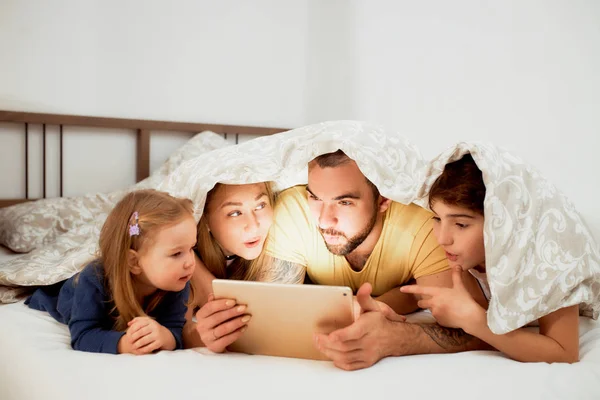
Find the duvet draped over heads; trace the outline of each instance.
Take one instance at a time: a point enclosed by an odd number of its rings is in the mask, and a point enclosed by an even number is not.
[[[487,190],[484,204],[485,218],[484,230],[487,272],[492,295],[488,312],[488,326],[496,334],[509,332],[559,308],[581,303],[581,313],[597,318],[600,310],[600,251],[590,232],[568,199],[533,168],[507,152],[488,144],[474,143],[459,143],[429,162],[423,159],[418,149],[398,133],[387,131],[380,126],[354,121],[332,121],[308,126],[271,136],[262,137],[231,147],[218,135],[208,132],[197,135],[173,155],[157,173],[128,190],[151,186],[193,200],[196,220],[200,218],[208,191],[218,182],[236,184],[273,181],[277,190],[306,183],[308,162],[317,156],[340,149],[357,162],[360,169],[379,189],[382,195],[405,204],[414,202],[426,208],[428,189],[446,165],[469,151],[482,171]],[[9,222],[0,226],[0,241],[7,244],[8,226],[23,226],[25,215],[41,215],[39,224],[30,218],[22,248],[32,247],[29,253],[0,265],[0,285],[9,286],[48,285],[68,278],[93,259],[96,252],[99,230],[110,209],[127,191],[70,199],[45,200],[42,209],[33,202],[0,211],[0,222],[6,218]],[[61,221],[48,221],[49,215],[70,214],[83,216],[71,218],[66,232],[59,229]],[[14,291],[0,287],[0,301],[14,301]]]

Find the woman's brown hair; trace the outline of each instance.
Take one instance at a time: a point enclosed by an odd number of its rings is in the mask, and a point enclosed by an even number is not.
[[[470,154],[465,154],[461,159],[447,164],[444,169],[443,173],[438,177],[430,189],[429,198],[429,205],[431,209],[435,202],[440,201],[448,205],[456,206],[465,208],[484,216],[484,202],[486,190],[481,171],[478,167]]]
[[[118,202],[108,216],[101,230],[99,243],[100,251],[100,260],[104,266],[105,275],[114,305],[113,312],[116,316],[115,329],[121,331],[125,330],[129,321],[138,316],[144,316],[151,312],[158,304],[165,293],[159,290],[144,306],[138,302],[128,260],[129,249],[139,251],[142,246],[152,243],[155,235],[159,229],[173,225],[180,222],[186,218],[193,218],[193,203],[188,199],[175,198],[167,193],[149,189],[129,192]],[[137,224],[139,234],[130,235],[130,226]],[[132,218],[135,211],[137,215],[137,219]]]

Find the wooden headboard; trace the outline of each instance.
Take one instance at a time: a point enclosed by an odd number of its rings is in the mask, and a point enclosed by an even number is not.
[[[193,134],[208,130],[219,134],[223,134],[226,139],[228,135],[235,135],[237,144],[237,135],[251,135],[256,136],[270,135],[284,131],[288,129],[245,126],[210,124],[166,121],[129,119],[51,114],[6,111],[0,111],[0,123],[22,123],[25,146],[25,173],[23,178],[25,182],[25,197],[13,199],[0,199],[0,208],[27,201],[38,200],[29,197],[28,189],[29,183],[28,158],[29,149],[28,142],[30,125],[35,124],[42,126],[42,169],[43,193],[42,198],[46,198],[46,126],[58,126],[60,138],[59,156],[60,168],[59,176],[60,196],[63,196],[63,127],[90,127],[112,129],[124,129],[136,131],[136,180],[140,181],[149,176],[150,170],[150,143],[152,131],[160,131],[187,132]]]

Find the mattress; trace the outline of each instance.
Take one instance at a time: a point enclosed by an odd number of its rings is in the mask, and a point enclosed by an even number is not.
[[[20,302],[0,306],[0,400],[43,399],[175,399],[179,398],[232,399],[377,399],[391,398],[440,399],[596,399],[600,398],[600,323],[586,318],[580,318],[581,362],[574,364],[517,363],[496,352],[482,351],[445,355],[427,355],[387,358],[370,368],[351,372],[339,370],[329,362],[228,353],[214,354],[204,348],[166,352],[143,356],[95,354],[71,350],[69,330],[45,313],[30,309]]]

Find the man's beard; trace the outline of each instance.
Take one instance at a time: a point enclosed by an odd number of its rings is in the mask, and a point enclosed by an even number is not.
[[[322,235],[340,236],[348,241],[344,244],[330,245],[323,239],[328,250],[333,254],[341,256],[345,256],[353,251],[364,242],[373,229],[377,221],[377,212],[375,209],[370,220],[366,226],[357,234],[351,238],[349,238],[342,232],[331,229],[319,229]]]

